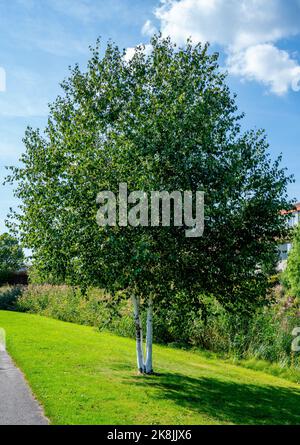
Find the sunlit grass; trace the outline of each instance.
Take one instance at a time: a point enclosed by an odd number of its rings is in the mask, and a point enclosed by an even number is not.
[[[46,414],[54,424],[300,424],[300,387],[295,383],[257,371],[234,365],[203,353],[195,353],[159,346],[154,346],[155,369],[158,375],[143,377],[136,374],[135,367],[135,348],[134,341],[107,333],[101,333],[91,327],[76,325],[34,315],[0,311],[0,326],[7,331],[7,347],[13,358],[25,374],[35,394],[44,407]]]

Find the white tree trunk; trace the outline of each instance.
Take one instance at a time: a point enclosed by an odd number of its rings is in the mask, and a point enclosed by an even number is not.
[[[145,370],[146,374],[152,374],[153,372],[152,354],[153,346],[153,303],[152,298],[150,295],[148,303],[147,316],[147,323],[146,344],[146,355]]]
[[[143,344],[142,327],[140,315],[140,301],[139,297],[133,296],[132,295],[132,299],[134,310],[134,318],[136,333],[136,345],[137,361],[137,365],[139,372],[143,373],[145,372],[144,359],[143,348]]]
[[[5,330],[2,328],[0,328],[0,352],[5,352],[6,348],[6,339]]]

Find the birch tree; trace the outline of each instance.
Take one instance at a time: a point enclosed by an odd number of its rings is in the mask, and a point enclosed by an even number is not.
[[[62,84],[62,92],[50,107],[48,123],[43,132],[29,127],[24,137],[25,151],[21,158],[21,166],[14,168],[8,180],[16,183],[15,194],[22,202],[22,209],[13,216],[18,223],[23,243],[32,250],[35,266],[40,272],[83,287],[96,286],[107,289],[114,299],[127,298],[132,300],[136,334],[137,368],[142,373],[153,372],[152,356],[153,319],[162,301],[172,302],[173,297],[182,293],[188,296],[191,305],[198,306],[200,293],[212,293],[227,307],[239,304],[251,307],[264,301],[269,273],[276,261],[276,240],[284,234],[285,226],[279,210],[287,206],[286,187],[290,180],[280,165],[280,159],[271,162],[265,134],[262,130],[241,132],[242,114],[238,112],[235,100],[226,83],[226,76],[218,67],[218,54],[211,53],[207,44],[194,46],[188,41],[184,47],[178,48],[169,40],[154,35],[151,42],[152,52],[146,55],[142,47],[138,47],[132,60],[126,61],[124,52],[110,42],[103,52],[99,41],[93,50],[85,72],[76,65]],[[141,190],[145,192],[201,191],[205,192],[205,228],[203,237],[186,238],[185,227],[169,226],[99,226],[96,221],[98,206],[96,199],[100,191],[109,190],[117,195],[120,183],[127,183],[128,191]],[[141,314],[142,308],[147,308],[146,354],[144,353]],[[171,223],[175,215],[171,209]]]

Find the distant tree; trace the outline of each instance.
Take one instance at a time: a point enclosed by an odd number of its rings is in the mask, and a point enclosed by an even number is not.
[[[226,75],[219,71],[217,54],[208,54],[208,45],[193,45],[189,42],[182,48],[177,48],[170,40],[155,36],[152,40],[153,51],[148,57],[140,46],[129,63],[122,52],[110,42],[102,58],[98,44],[94,49],[85,74],[76,65],[62,85],[64,93],[50,107],[50,116],[44,133],[28,127],[24,140],[26,151],[21,158],[22,166],[14,168],[9,180],[17,183],[16,196],[22,200],[22,212],[17,216],[23,241],[33,252],[36,267],[43,273],[84,287],[93,285],[105,288],[116,298],[132,298],[136,329],[138,369],[142,372],[152,373],[152,323],[153,307],[159,311],[160,301],[171,301],[175,295],[184,294],[192,306],[201,304],[199,294],[211,293],[228,308],[239,307],[244,310],[264,302],[270,272],[274,267],[277,257],[276,240],[285,233],[284,219],[279,210],[288,206],[286,188],[290,180],[280,165],[280,159],[272,162],[268,153],[268,144],[263,130],[242,133],[240,123],[243,116],[238,114],[235,100],[225,82]],[[109,190],[118,193],[120,183],[127,183],[129,191],[205,191],[205,230],[203,238],[186,238],[183,227],[99,227],[96,222],[97,207],[96,197],[101,190]],[[140,308],[146,304],[148,308],[146,349],[147,353],[144,361]]]
[[[293,232],[292,244],[292,248],[289,254],[287,262],[287,267],[283,274],[283,280],[285,284],[288,288],[290,292],[293,296],[300,297],[300,225],[297,225]]]
[[[18,271],[24,264],[24,254],[22,249],[19,244],[18,240],[8,233],[3,233],[5,234],[0,235],[0,278],[2,281],[12,273]]]

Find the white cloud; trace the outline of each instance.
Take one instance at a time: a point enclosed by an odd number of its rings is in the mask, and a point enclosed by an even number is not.
[[[142,28],[142,34],[144,35],[151,36],[157,32],[157,30],[156,28],[150,20],[147,20],[144,24]]]
[[[124,58],[127,61],[125,62],[129,62],[131,60],[135,53],[136,47],[130,47],[126,49],[126,52]],[[146,56],[150,54],[152,50],[152,45],[150,44],[145,44],[147,45],[141,44],[140,44],[136,46],[143,46],[144,48],[144,52]]]
[[[228,59],[228,66],[232,74],[239,75],[246,79],[258,81],[268,86],[273,93],[280,95],[287,93],[289,88],[296,89],[296,86],[300,80],[300,67],[295,61],[291,59],[289,55],[286,51],[280,50],[271,44],[252,45],[244,51],[233,53]]]
[[[244,78],[258,81],[268,86],[271,91],[277,94],[284,94],[292,86],[298,85],[298,76],[300,65],[287,51],[281,51],[275,45],[279,40],[300,34],[300,0],[238,0],[162,0],[159,6],[155,11],[155,16],[160,22],[162,35],[171,36],[177,43],[182,44],[190,37],[195,42],[201,41],[221,45],[225,50],[228,56],[228,67],[231,72]]]
[[[284,37],[297,34],[300,30],[300,6],[297,0],[289,0],[289,5],[286,4],[286,0],[171,0],[162,2],[155,12],[156,17],[161,21],[161,30],[164,35],[170,35],[182,44],[190,35],[195,41],[207,40],[213,43],[217,43],[239,49],[264,42],[272,42]],[[297,17],[292,11],[297,12]]]
[[[128,47],[126,50],[126,52],[124,58],[127,61],[125,62],[129,62],[133,57],[135,52],[135,47]]]

